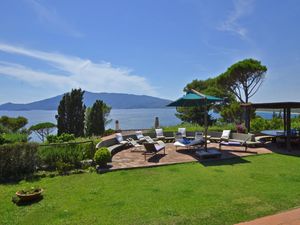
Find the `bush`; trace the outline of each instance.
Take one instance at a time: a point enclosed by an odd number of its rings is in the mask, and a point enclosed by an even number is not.
[[[23,143],[27,142],[28,138],[28,135],[25,133],[4,133],[6,134],[2,134],[2,136],[5,140],[4,143],[10,144],[14,143],[23,142]]]
[[[260,117],[257,117],[251,121],[251,131],[257,133],[263,130],[274,130],[283,129],[283,120],[279,118],[273,118],[270,120],[264,119]]]
[[[64,133],[59,136],[58,137],[59,142],[65,142],[74,141],[75,139],[75,138],[74,134],[70,134]]]
[[[70,164],[76,168],[80,168],[81,166],[81,161],[87,159],[92,159],[95,152],[95,147],[94,142],[90,141],[88,142],[84,142],[74,143],[76,142],[68,143],[57,144],[41,145],[39,148],[38,152],[40,159],[42,165],[48,167],[48,169],[57,169],[57,162],[60,162]]]
[[[58,138],[57,135],[48,135],[46,138],[48,143],[57,143],[58,142]]]
[[[164,131],[169,132],[177,132],[178,128],[181,127],[185,127],[187,130],[188,131],[192,132],[197,131],[204,131],[204,126],[201,126],[197,124],[186,123],[182,123],[174,126],[163,127]],[[211,126],[208,126],[208,130],[211,131],[218,131],[229,130],[236,131],[236,126],[233,124],[229,124],[217,123]]]
[[[25,175],[32,174],[36,169],[38,162],[38,155],[37,153],[38,145],[33,143],[15,143],[13,144],[5,144],[0,146],[0,180],[4,181],[9,180],[14,180],[19,178],[23,178]]]
[[[243,125],[245,124],[238,124],[237,123],[236,128],[237,133],[247,133],[247,128]]]
[[[68,174],[68,172],[72,170],[73,168],[74,170],[74,166],[73,165],[69,163],[66,163],[59,161],[56,164],[56,168],[58,172],[60,175],[64,175]]]
[[[70,134],[64,133],[58,136],[59,135],[48,135],[47,138],[47,142],[50,143],[62,143],[72,141],[76,140],[75,139],[75,138],[74,134]]]
[[[109,150],[105,147],[103,147],[96,151],[96,152],[94,156],[94,161],[100,166],[104,166],[109,162],[111,161],[111,154]]]
[[[107,131],[106,129],[103,136],[107,136],[115,133],[115,130],[111,129],[108,129]]]
[[[0,136],[0,145],[4,144],[5,143],[5,139],[1,134]]]
[[[5,133],[9,133],[9,129],[5,127],[0,123],[0,134]]]

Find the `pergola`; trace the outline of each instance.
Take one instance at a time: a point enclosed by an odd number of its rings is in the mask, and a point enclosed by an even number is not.
[[[253,103],[241,104],[241,106],[245,108],[247,112],[248,110],[246,109],[256,109],[254,110],[261,109],[276,109],[283,110],[284,129],[284,133],[285,133],[287,138],[286,140],[287,148],[290,149],[291,147],[291,110],[300,108],[300,102],[273,102],[271,103]],[[247,117],[249,120],[247,123],[246,121],[247,128],[250,132],[250,118],[248,115]]]

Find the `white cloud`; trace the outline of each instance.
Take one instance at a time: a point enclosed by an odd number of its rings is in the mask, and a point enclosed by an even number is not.
[[[0,62],[0,74],[18,79],[26,82],[32,85],[44,86],[47,88],[51,88],[53,86],[63,91],[67,91],[71,89],[80,87],[85,90],[96,92],[120,92],[136,94],[141,94],[156,95],[155,88],[150,85],[144,77],[133,75],[130,70],[113,66],[108,62],[95,63],[90,60],[77,57],[64,55],[59,53],[54,53],[35,50],[21,47],[13,46],[8,44],[0,43],[0,51],[7,53],[29,57],[47,63],[57,71],[56,73],[50,73],[46,71],[39,71],[16,63],[6,62]]]
[[[76,30],[62,18],[54,8],[47,7],[39,0],[25,0],[26,3],[30,6],[37,16],[40,22],[41,22],[49,26],[51,26],[52,29],[60,31],[74,37],[82,37],[83,35],[82,33]]]
[[[218,27],[219,30],[231,32],[238,35],[242,38],[246,38],[247,36],[247,32],[248,32],[246,28],[240,25],[238,21],[243,17],[250,14],[252,12],[254,0],[234,0],[233,2],[234,6],[234,10],[230,13],[226,20]]]

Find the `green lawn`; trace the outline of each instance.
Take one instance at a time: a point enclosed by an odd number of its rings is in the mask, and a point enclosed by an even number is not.
[[[289,209],[300,205],[300,158],[296,157],[274,154],[269,154],[225,161],[211,162],[206,164],[192,163],[152,168],[121,171],[102,174],[82,174],[51,178],[44,178],[33,183],[23,182],[16,185],[0,185],[0,224],[13,224],[218,224],[232,224]],[[38,203],[27,206],[16,206],[11,202],[11,198],[17,189],[38,185],[45,189],[44,199]]]

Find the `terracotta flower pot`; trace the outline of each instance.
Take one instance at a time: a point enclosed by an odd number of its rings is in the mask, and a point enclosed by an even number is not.
[[[43,189],[41,189],[38,191],[33,193],[27,194],[21,193],[21,191],[17,191],[16,194],[20,199],[22,201],[31,201],[36,199],[40,197],[43,191]]]

